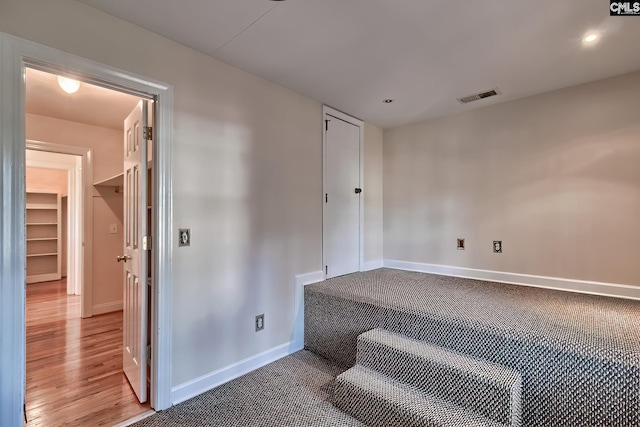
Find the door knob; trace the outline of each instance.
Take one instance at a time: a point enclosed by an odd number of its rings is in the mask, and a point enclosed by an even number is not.
[[[363,191],[362,190],[361,188],[355,188],[355,194],[359,194]]]
[[[116,256],[117,262],[124,261],[126,264],[127,260],[131,259],[131,257],[127,255],[124,255],[120,256]]]

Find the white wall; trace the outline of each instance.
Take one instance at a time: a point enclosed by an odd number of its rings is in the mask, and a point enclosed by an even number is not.
[[[321,270],[321,186],[322,112],[320,103],[270,83],[139,28],[72,1],[58,0],[8,1],[0,3],[0,30],[171,84],[174,88],[173,189],[173,229],[188,227],[192,232],[191,248],[173,248],[173,325],[172,382],[176,386],[288,342],[293,334],[294,300],[293,275]],[[254,332],[254,315],[265,313],[265,331]]]
[[[365,122],[364,131],[364,182],[363,186],[364,206],[364,255],[365,267],[380,267],[383,259],[383,133],[382,129]]]
[[[640,228],[638,224],[640,213],[640,72],[626,75],[485,108],[454,116],[388,130],[384,134],[384,255],[386,259],[633,285],[640,285]],[[492,240],[503,240],[503,254],[492,254]],[[466,238],[466,251],[455,250],[457,237]]]

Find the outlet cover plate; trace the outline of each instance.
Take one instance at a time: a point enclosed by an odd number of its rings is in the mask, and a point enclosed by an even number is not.
[[[260,331],[264,329],[264,314],[260,314],[255,317],[255,328],[256,332]]]
[[[183,247],[190,246],[190,229],[181,229],[183,228],[179,229],[179,247]]]
[[[493,241],[493,252],[496,253],[502,253],[502,241]]]

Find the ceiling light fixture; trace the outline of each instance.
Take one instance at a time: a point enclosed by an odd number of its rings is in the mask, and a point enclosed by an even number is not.
[[[582,39],[583,44],[586,45],[590,45],[594,44],[598,41],[599,37],[599,33],[587,33]]]
[[[391,99],[385,99],[384,98],[383,103],[387,103],[388,104],[393,102],[395,100]]]
[[[79,81],[68,78],[61,76],[57,76],[57,80],[60,87],[66,92],[70,94],[74,93],[78,91],[80,85]]]

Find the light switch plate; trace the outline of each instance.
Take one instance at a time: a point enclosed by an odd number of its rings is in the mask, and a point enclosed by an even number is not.
[[[190,229],[179,229],[179,246],[181,247],[190,246]]]
[[[112,234],[117,234],[117,224],[110,224],[109,227],[109,233]]]

